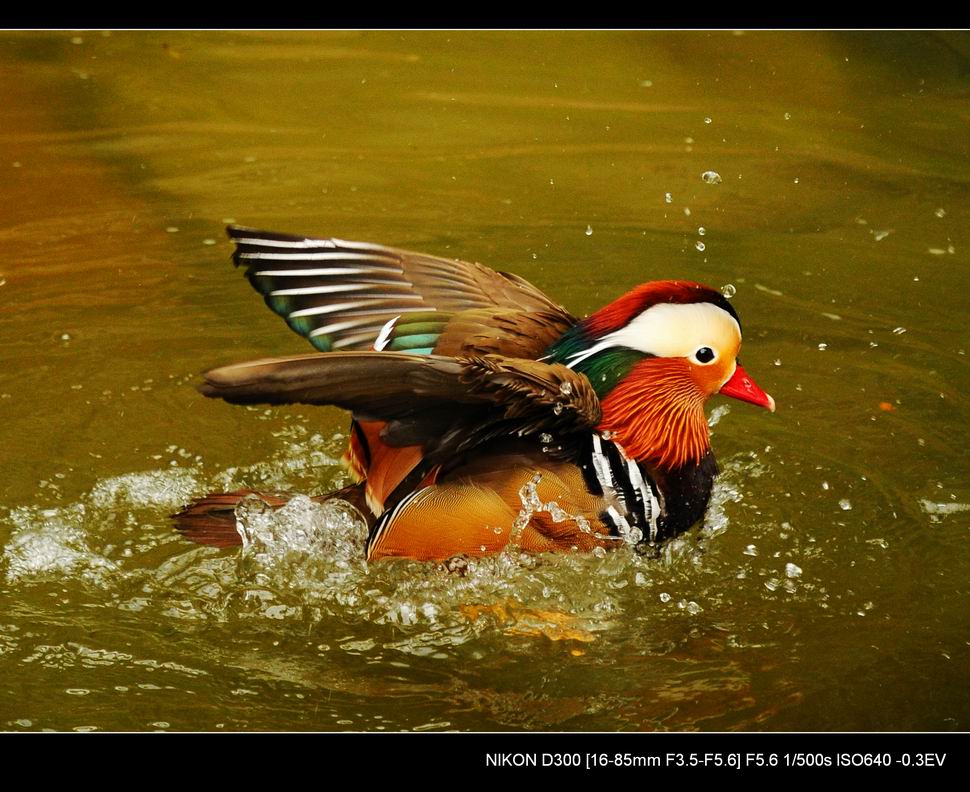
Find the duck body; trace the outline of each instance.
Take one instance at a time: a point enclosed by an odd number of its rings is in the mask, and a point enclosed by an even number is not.
[[[717,472],[703,410],[705,400],[718,391],[774,410],[774,403],[736,363],[741,328],[734,309],[720,293],[694,282],[665,280],[642,285],[580,321],[522,278],[478,265],[361,243],[287,235],[229,226],[236,262],[271,309],[316,347],[317,353],[231,365],[207,372],[201,393],[238,404],[332,404],[351,410],[350,441],[343,460],[356,483],[316,500],[339,497],[355,505],[369,525],[368,560],[402,556],[425,560],[499,552],[511,543],[528,551],[585,551],[627,543],[657,543],[686,530],[703,517]],[[233,509],[250,491],[209,495],[176,515],[177,526],[188,539],[218,546],[242,544]],[[271,507],[283,505],[286,495],[260,494]]]

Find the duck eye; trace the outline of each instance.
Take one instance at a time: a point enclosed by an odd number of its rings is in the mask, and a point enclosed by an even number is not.
[[[700,363],[705,364],[711,362],[715,357],[714,351],[708,347],[702,347],[695,352],[695,357]]]

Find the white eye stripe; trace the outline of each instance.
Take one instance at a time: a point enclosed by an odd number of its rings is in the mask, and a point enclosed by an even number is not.
[[[661,357],[694,357],[697,351],[708,346],[718,358],[723,350],[728,350],[741,343],[740,325],[727,311],[711,303],[696,303],[686,304],[662,303],[651,307],[636,317],[623,328],[604,337],[597,345],[624,346]]]
[[[704,347],[709,347],[716,356],[704,365],[716,362],[723,357],[721,350],[736,349],[741,343],[741,333],[739,323],[730,313],[711,303],[696,303],[688,304],[662,303],[647,309],[617,331],[605,335],[591,347],[577,352],[567,358],[566,365],[571,368],[597,353],[610,348],[625,347],[659,357],[686,357],[700,363],[695,354]]]

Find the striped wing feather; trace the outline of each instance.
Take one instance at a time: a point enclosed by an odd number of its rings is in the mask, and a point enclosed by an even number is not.
[[[474,322],[465,317],[463,333],[495,335],[496,322],[516,323],[515,315],[543,314],[542,324],[550,326],[549,339],[533,340],[523,348],[535,356],[577,320],[535,287],[516,275],[496,272],[482,265],[399,250],[369,243],[290,235],[230,225],[227,230],[236,247],[233,261],[244,268],[251,285],[262,294],[268,306],[322,352],[372,349],[379,338],[390,351],[411,351],[417,355],[433,352],[441,336],[450,334],[449,355],[461,349],[460,336],[446,332],[451,321],[469,311],[479,311]]]

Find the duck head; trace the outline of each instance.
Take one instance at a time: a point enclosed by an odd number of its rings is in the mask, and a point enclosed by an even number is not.
[[[643,284],[578,323],[551,346],[546,359],[563,364],[586,375],[601,399],[602,421],[598,429],[622,445],[629,457],[670,469],[701,461],[709,450],[709,433],[703,407],[709,397],[719,393],[775,411],[774,400],[759,387],[736,361],[742,338],[740,322],[734,308],[720,292],[691,281],[661,281]]]

